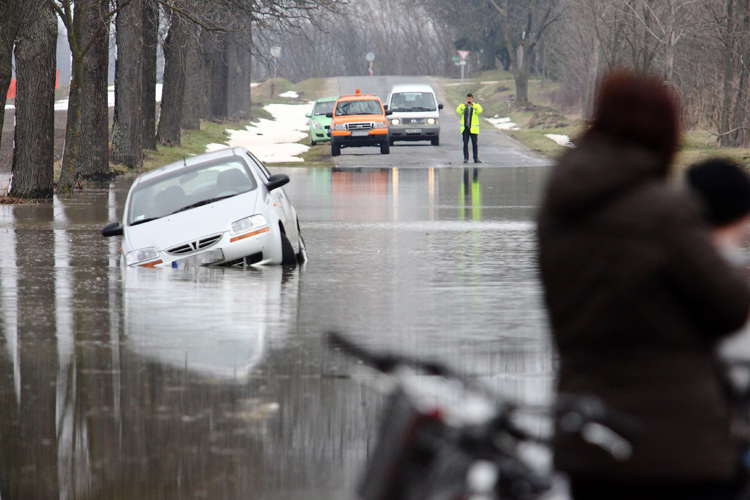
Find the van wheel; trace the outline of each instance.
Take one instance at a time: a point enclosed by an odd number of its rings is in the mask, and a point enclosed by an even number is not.
[[[340,145],[332,141],[331,142],[331,156],[339,156],[340,154]]]
[[[380,149],[381,154],[389,154],[390,150],[390,143],[387,141],[382,143],[381,142]]]
[[[281,240],[282,258],[281,265],[284,266],[297,265],[297,259],[294,253],[294,250],[287,236],[282,232],[280,235]]]
[[[431,145],[436,146],[440,145],[439,144],[439,135],[438,137],[432,138],[431,141]]]
[[[395,139],[389,139],[389,145],[392,146],[393,146],[395,141],[393,140]]]

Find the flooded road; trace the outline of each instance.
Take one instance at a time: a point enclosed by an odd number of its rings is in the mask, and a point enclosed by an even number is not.
[[[373,374],[325,346],[323,332],[337,330],[368,346],[444,360],[463,373],[475,375],[511,398],[545,402],[551,391],[552,356],[536,273],[533,218],[547,168],[273,169],[292,178],[285,189],[298,211],[310,261],[298,269],[120,269],[118,238],[101,238],[102,225],[119,219],[131,179],[118,179],[109,189],[93,190],[79,197],[36,205],[0,206],[0,498],[6,499],[349,499],[372,442],[381,396],[365,384]]]

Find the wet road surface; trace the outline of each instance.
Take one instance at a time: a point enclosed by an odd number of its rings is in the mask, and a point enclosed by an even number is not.
[[[297,209],[310,261],[297,269],[120,269],[118,238],[101,238],[101,226],[120,217],[131,178],[120,178],[110,186],[48,204],[0,207],[0,499],[280,499],[351,500],[358,475],[372,447],[382,396],[371,387],[373,373],[326,347],[323,332],[337,330],[368,346],[443,360],[463,373],[476,376],[510,398],[530,402],[547,402],[551,392],[552,358],[535,262],[533,217],[548,169],[512,160],[529,155],[486,140],[481,146],[486,163],[479,168],[456,167],[447,156],[461,138],[443,132],[440,146],[395,146],[389,156],[361,149],[344,150],[336,168],[273,168],[292,177],[285,189]]]

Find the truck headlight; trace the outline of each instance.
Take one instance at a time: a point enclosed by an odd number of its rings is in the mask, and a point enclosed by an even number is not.
[[[373,122],[373,127],[377,129],[387,128],[389,126],[388,125],[387,121],[377,121]]]
[[[156,259],[160,255],[157,249],[153,247],[144,248],[136,250],[129,252],[126,256],[126,265],[135,265],[139,263]]]
[[[230,230],[231,234],[236,234],[248,231],[255,228],[267,225],[267,221],[263,216],[258,214],[238,220],[231,224]]]
[[[341,123],[339,124],[332,124],[331,129],[332,130],[336,131],[340,131],[347,130],[346,125],[347,124]]]
[[[431,125],[439,123],[438,120],[439,119],[432,118],[428,118],[426,123]]]

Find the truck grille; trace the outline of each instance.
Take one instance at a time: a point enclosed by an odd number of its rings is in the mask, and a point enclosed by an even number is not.
[[[215,244],[221,239],[222,234],[210,236],[205,238],[167,249],[167,253],[174,255],[182,255],[208,248]]]
[[[367,122],[363,123],[348,123],[347,125],[347,129],[351,131],[352,130],[366,130],[373,129],[373,123],[371,122]]]

